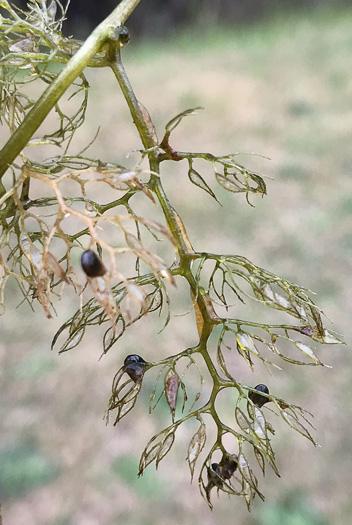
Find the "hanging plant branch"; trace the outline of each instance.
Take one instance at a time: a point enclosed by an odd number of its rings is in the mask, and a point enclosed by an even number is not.
[[[255,498],[264,499],[257,476],[265,474],[267,464],[279,476],[271,436],[285,424],[316,445],[310,414],[302,408],[277,396],[274,377],[271,385],[243,385],[233,371],[241,358],[253,369],[259,361],[278,370],[282,360],[293,365],[324,366],[315,344],[341,344],[339,336],[325,326],[323,312],[312,300],[310,291],[253,263],[242,256],[195,251],[180,214],[174,208],[163,186],[163,161],[187,162],[183,184],[193,184],[218,202],[219,198],[201,168],[202,164],[211,166],[215,181],[223,190],[248,196],[265,195],[267,191],[264,177],[237,163],[236,154],[217,156],[207,152],[181,152],[171,147],[172,132],[187,118],[202,108],[187,109],[170,120],[160,142],[151,116],[135,94],[122,61],[122,50],[129,40],[129,31],[123,24],[140,0],[123,0],[83,43],[63,36],[61,31],[66,12],[59,1],[30,0],[26,11],[17,10],[6,0],[0,2],[5,16],[1,16],[0,55],[1,124],[7,127],[9,137],[0,151],[0,307],[5,309],[5,287],[9,279],[15,280],[27,304],[32,308],[38,302],[47,318],[53,317],[56,296],[61,297],[69,285],[77,294],[77,311],[58,328],[51,345],[63,353],[77,348],[86,336],[88,327],[102,327],[102,355],[106,354],[138,322],[157,313],[165,329],[173,312],[172,298],[180,281],[186,285],[192,304],[196,337],[191,346],[153,363],[149,355],[129,355],[120,357],[105,418],[117,424],[132,411],[141,397],[149,397],[149,412],[158,409],[159,402],[165,402],[170,412],[170,422],[150,439],[140,457],[139,476],[152,462],[157,467],[174,445],[177,430],[192,420],[197,426],[189,435],[186,457],[192,480],[197,475],[201,494],[212,509],[213,492],[242,496],[249,511]],[[110,69],[124,97],[141,142],[141,162],[146,158],[149,167],[125,166],[107,159],[89,159],[87,151],[98,135],[80,152],[72,152],[72,140],[77,130],[84,125],[89,97],[89,85],[84,75],[85,67],[105,67]],[[253,301],[274,318],[268,322],[240,318],[243,304]],[[56,112],[56,127],[41,137],[33,137],[52,109]],[[59,147],[59,154],[39,161],[35,156],[35,145]],[[162,214],[161,223],[139,211],[141,200]],[[222,403],[232,407],[228,421],[221,420],[217,408]],[[38,99],[30,98],[26,90],[33,81],[38,89]],[[211,443],[208,424],[216,427],[216,437]],[[164,259],[159,252],[160,238],[169,257]],[[224,446],[230,437],[233,444]]]

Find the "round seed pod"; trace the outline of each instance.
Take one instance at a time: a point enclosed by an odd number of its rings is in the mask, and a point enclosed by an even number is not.
[[[140,356],[136,354],[132,354],[127,356],[124,361],[125,371],[129,376],[135,383],[142,380],[146,369],[146,361]]]
[[[104,265],[101,260],[98,256],[94,251],[89,249],[89,250],[84,251],[81,257],[81,265],[84,271],[88,277],[99,277],[104,275],[108,271]]]
[[[207,467],[208,482],[212,487],[217,486],[215,487],[221,488],[223,484],[223,483],[221,479],[221,472],[218,463],[212,463],[210,467]]]
[[[121,45],[122,46],[126,46],[130,39],[130,34],[128,29],[126,26],[122,25],[121,27],[120,25],[119,37],[119,41]]]
[[[237,455],[233,454],[234,455],[224,455],[219,465],[221,473],[221,477],[226,480],[231,478],[238,466],[238,464]]]
[[[271,400],[264,396],[259,393],[258,394],[254,392],[249,392],[248,397],[257,407],[261,408],[265,403],[270,402],[270,401]],[[266,394],[269,394],[269,390],[267,386],[264,384],[258,384],[255,388],[258,392],[262,392]]]

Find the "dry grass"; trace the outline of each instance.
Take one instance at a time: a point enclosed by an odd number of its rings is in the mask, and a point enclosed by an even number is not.
[[[58,318],[47,322],[39,308],[36,317],[25,307],[15,310],[18,299],[14,288],[8,295],[9,307],[1,322],[1,389],[2,451],[23,451],[22,469],[16,464],[19,479],[0,487],[6,493],[3,524],[28,525],[85,525],[214,524],[260,525],[286,523],[348,525],[352,513],[350,449],[351,393],[350,373],[352,361],[349,347],[324,347],[320,354],[334,369],[288,367],[270,377],[260,365],[252,375],[240,362],[235,370],[240,380],[254,384],[266,381],[273,393],[303,406],[315,414],[319,449],[281,427],[273,439],[282,479],[269,472],[261,484],[268,502],[256,502],[253,514],[248,516],[243,501],[221,497],[212,514],[198,495],[197,483],[189,484],[185,447],[195,428],[181,430],[173,450],[155,473],[152,468],[141,480],[136,478],[138,457],[148,439],[169,417],[163,408],[150,417],[146,415],[147,403],[140,399],[138,406],[117,428],[103,425],[102,416],[108,400],[112,376],[126,354],[136,352],[146,355],[173,353],[196,341],[191,315],[174,318],[168,329],[157,336],[159,325],[146,319],[100,361],[100,333],[91,333],[78,349],[60,357],[50,353],[50,340],[56,329],[79,304],[73,295],[58,305]],[[254,262],[318,292],[317,302],[335,323],[334,329],[350,341],[352,226],[351,220],[352,204],[352,122],[350,105],[352,58],[352,16],[348,13],[336,13],[319,17],[290,19],[264,27],[185,36],[168,43],[127,49],[125,64],[139,99],[148,108],[162,135],[162,126],[173,116],[187,107],[202,105],[207,110],[184,121],[173,137],[176,148],[222,153],[255,151],[272,159],[243,155],[239,161],[274,177],[267,198],[255,201],[256,209],[248,207],[243,198],[217,190],[223,208],[189,185],[182,163],[164,168],[164,182],[196,248],[244,255]],[[127,152],[140,146],[121,96],[109,72],[89,72],[92,90],[89,120],[76,145],[85,144],[93,137],[98,124],[103,127],[89,155],[124,163]],[[38,473],[22,488],[27,464]],[[175,297],[176,313],[186,310],[186,301]],[[40,469],[34,459],[34,451],[47,461]]]

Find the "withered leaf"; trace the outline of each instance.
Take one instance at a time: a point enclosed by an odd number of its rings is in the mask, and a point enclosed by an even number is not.
[[[221,350],[221,345],[218,345],[217,352],[217,361],[220,369],[225,376],[232,380],[233,379],[231,375],[228,371],[227,369],[225,360],[223,354]]]
[[[137,400],[137,397],[141,389],[142,383],[140,382],[135,384],[131,390],[118,402],[117,407],[117,413],[115,421],[115,425],[128,413],[133,409]]]
[[[298,341],[294,341],[295,346],[304,354],[314,361],[315,363],[319,365],[324,366],[323,364],[318,358],[311,348],[304,344]]]
[[[172,208],[173,217],[177,225],[178,233],[182,239],[182,241],[184,245],[184,247],[188,253],[195,253],[192,245],[183,222],[181,218],[174,208],[173,210]],[[177,248],[177,244],[175,241],[175,245]]]
[[[283,410],[282,409],[281,414],[283,418],[288,424],[289,426],[301,434],[314,444],[316,446],[318,445],[317,444],[311,435],[307,428],[300,423],[296,414],[291,411],[291,413],[287,410]]]
[[[174,442],[175,438],[175,433],[174,431],[169,433],[161,443],[157,455],[156,463],[156,467],[157,469],[159,463],[163,458],[168,453],[172,446]]]
[[[96,279],[92,279],[88,277],[88,282],[93,293],[96,299],[100,305],[105,311],[108,317],[111,321],[113,326],[113,330],[116,331],[116,317],[118,310],[116,303],[116,301],[113,296],[110,289],[106,285],[105,280],[101,277]]]
[[[332,331],[326,330],[325,328],[323,337],[321,341],[327,344],[345,344],[337,338]]]
[[[254,419],[252,427],[256,435],[261,439],[265,439],[267,438],[266,427],[266,423],[265,418],[262,412],[258,407],[254,407]]]
[[[191,482],[193,479],[194,471],[196,462],[201,452],[204,447],[206,440],[206,426],[201,418],[199,417],[200,426],[198,430],[194,435],[191,440],[188,447],[187,459],[189,467],[191,474]]]
[[[52,318],[50,310],[50,280],[49,273],[43,268],[39,268],[37,276],[37,292],[38,300],[42,306],[47,317],[48,318]]]
[[[40,269],[42,262],[42,254],[31,240],[29,236],[25,233],[24,232],[21,236],[20,241],[21,243],[21,247],[24,253],[31,263],[38,269]]]
[[[258,463],[260,468],[261,468],[263,475],[265,475],[265,462],[264,457],[261,451],[256,447],[254,447],[254,452]]]
[[[173,285],[173,286],[177,288],[177,285],[175,279],[170,271],[167,267],[166,264],[161,261],[158,261],[157,264],[158,270],[160,273],[160,275]]]
[[[143,119],[148,129],[149,134],[153,141],[154,145],[158,145],[158,138],[157,134],[156,129],[148,111],[143,104],[138,101],[138,105],[143,117]]]
[[[179,377],[174,371],[170,369],[167,373],[164,380],[165,386],[165,396],[171,411],[174,416],[176,408],[177,398],[179,386],[180,382]]]
[[[53,273],[55,275],[61,280],[67,283],[67,284],[71,284],[67,277],[63,269],[57,260],[51,252],[47,252],[47,257],[48,265]]]
[[[134,302],[138,304],[143,312],[147,312],[146,294],[145,290],[143,288],[132,282],[130,282],[129,281],[127,291],[128,289],[128,297],[130,297]]]
[[[252,338],[247,334],[243,332],[238,332],[237,334],[236,332],[236,337],[238,345],[240,345],[242,349],[245,348],[247,349],[256,355],[258,355],[258,352],[255,345],[254,344]]]
[[[235,193],[245,192],[248,191],[246,187],[239,183],[237,183],[227,177],[216,171],[215,172],[215,176],[217,181],[222,187],[228,191]]]
[[[140,460],[138,476],[142,475],[146,467],[155,460],[159,451],[160,447],[160,443],[158,443],[152,447],[149,451],[145,450],[142,455]]]
[[[239,426],[242,430],[247,431],[251,426],[251,424],[247,417],[241,409],[240,409],[237,405],[235,409],[235,414],[236,420]]]
[[[177,244],[172,234],[169,230],[169,229],[157,222],[157,221],[143,217],[132,217],[135,219],[139,221],[139,222],[160,233],[170,240],[170,242],[176,246]]]
[[[196,323],[197,329],[199,336],[201,336],[204,324],[204,320],[197,302],[196,303],[195,297],[192,291],[193,290],[190,290],[191,298],[194,305],[195,314],[196,318]]]

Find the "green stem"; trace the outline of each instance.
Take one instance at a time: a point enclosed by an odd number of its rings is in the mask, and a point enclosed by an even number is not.
[[[186,242],[185,238],[182,234],[178,220],[179,216],[172,206],[165,192],[160,179],[158,176],[153,175],[151,178],[151,188],[155,193],[161,206],[169,228],[175,239],[177,241],[180,259],[181,259],[183,254],[189,253],[189,247]],[[159,166],[158,169],[159,172]]]
[[[148,127],[148,123],[146,122],[137,98],[134,92],[121,60],[120,51],[117,45],[111,42],[110,55],[110,66],[118,82],[129,108],[134,123],[137,129],[144,147],[148,152],[149,163],[152,174],[151,179],[151,188],[155,193],[164,213],[168,226],[178,245],[179,253],[183,252],[188,253],[189,249],[181,232],[177,219],[178,217],[176,212],[171,205],[165,193],[159,177],[160,168],[151,127]]]
[[[194,252],[181,219],[170,203],[165,192],[159,176],[160,170],[160,160],[157,155],[153,134],[153,125],[151,120],[147,122],[129,80],[121,60],[119,45],[111,41],[109,50],[110,66],[119,84],[130,110],[131,115],[149,159],[150,169],[152,173],[149,187],[155,194],[161,206],[169,229],[177,243],[178,250],[180,274],[187,280],[194,297],[198,298],[197,303],[203,319],[203,326],[198,349],[205,361],[207,367],[214,380],[212,399],[216,397],[220,384],[220,378],[207,350],[207,342],[214,326],[218,321],[211,316],[206,299],[199,291],[197,283],[191,270],[192,256]]]
[[[102,49],[108,39],[113,36],[116,26],[122,25],[128,17],[139,4],[140,0],[122,0],[118,6],[113,11],[92,33],[62,71],[42,95],[38,100],[21,124],[16,130],[0,152],[0,180],[8,168],[20,153],[44,120],[55,104],[74,81],[82,72],[95,55]],[[3,189],[0,185],[0,197]]]
[[[144,118],[143,114],[136,96],[131,85],[121,60],[120,51],[119,46],[111,42],[110,51],[110,66],[119,84],[128,106],[135,125],[137,129],[145,149],[153,148],[155,145],[152,135]],[[154,150],[149,153],[149,158],[151,166],[158,171],[158,164],[156,161],[156,154]]]

